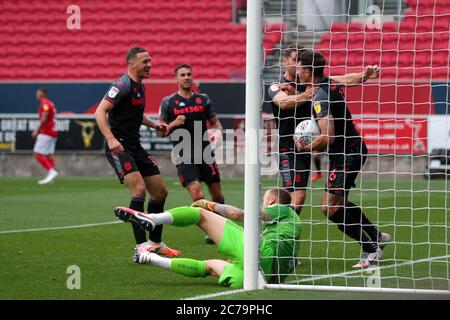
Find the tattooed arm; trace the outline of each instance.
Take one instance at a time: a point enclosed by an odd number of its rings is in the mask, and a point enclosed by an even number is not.
[[[228,219],[236,221],[244,221],[244,211],[241,209],[231,205],[221,204],[202,199],[195,202],[193,204],[194,207],[200,207],[205,209],[216,213]],[[260,218],[265,221],[272,220],[271,216],[262,210],[260,213]]]

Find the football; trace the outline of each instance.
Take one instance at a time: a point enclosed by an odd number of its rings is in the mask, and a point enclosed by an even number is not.
[[[311,142],[316,136],[320,135],[320,129],[314,119],[309,119],[311,120],[305,120],[299,123],[295,129],[294,138],[298,141],[303,145],[307,145],[311,143]]]

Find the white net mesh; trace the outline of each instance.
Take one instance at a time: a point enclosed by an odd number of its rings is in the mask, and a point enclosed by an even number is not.
[[[266,1],[264,5],[264,18],[270,27],[264,27],[265,49],[264,78],[266,93],[270,92],[272,84],[297,81],[286,78],[287,68],[285,54],[287,48],[298,47],[313,48],[323,54],[327,61],[325,75],[341,75],[360,72],[368,65],[377,65],[381,67],[380,77],[356,86],[343,88],[345,100],[353,117],[353,121],[368,147],[368,158],[349,194],[349,200],[361,207],[368,218],[383,232],[392,235],[392,240],[384,250],[384,257],[377,267],[362,270],[351,267],[360,260],[362,250],[358,242],[347,236],[321,212],[323,189],[329,182],[328,152],[323,152],[321,158],[321,178],[314,182],[307,182],[305,203],[301,211],[302,229],[301,239],[295,242],[300,246],[298,258],[299,264],[286,280],[287,284],[408,289],[450,290],[449,282],[450,262],[449,243],[450,231],[447,169],[450,164],[449,78],[450,0],[366,1]],[[293,136],[292,128],[299,122],[295,109],[305,107],[299,104],[290,112],[272,112],[272,96],[265,94],[265,110],[267,119],[277,126],[278,130],[267,131],[266,135],[272,143],[267,156],[279,161],[284,136]],[[291,164],[274,175],[263,177],[263,190],[276,186],[287,187],[283,173],[294,173],[300,170]],[[312,159],[310,178],[318,173]],[[292,122],[289,130],[282,130],[283,122]],[[284,91],[290,95],[299,94],[298,84],[295,92]],[[293,159],[299,155],[290,149]],[[295,186],[296,178],[293,174],[292,182]]]

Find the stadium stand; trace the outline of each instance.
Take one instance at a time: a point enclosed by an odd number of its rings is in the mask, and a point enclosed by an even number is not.
[[[147,47],[153,56],[154,65],[152,72],[152,79],[172,79],[173,68],[177,63],[188,62],[194,66],[197,79],[216,79],[245,78],[245,24],[231,24],[232,10],[231,0],[215,0],[180,1],[176,0],[154,1],[136,0],[127,4],[127,10],[122,10],[121,1],[115,0],[106,2],[83,0],[75,2],[81,8],[81,30],[68,30],[66,21],[70,14],[66,12],[71,1],[49,0],[45,1],[35,0],[0,1],[0,10],[0,76],[0,80],[71,79],[113,79],[123,72],[124,64],[123,58],[128,48],[133,45],[139,45]],[[273,48],[280,40],[282,27],[278,25],[268,26],[271,31],[265,41],[266,49]]]
[[[446,79],[450,78],[448,70],[449,66],[450,10],[450,0],[435,1],[431,0],[408,0],[407,3],[410,8],[406,10],[400,23],[394,22],[383,22],[381,29],[370,29],[361,23],[356,22],[350,23],[337,22],[332,24],[330,32],[323,35],[319,44],[314,47],[321,51],[330,62],[330,74],[338,74],[355,71],[368,64],[377,64],[382,66],[382,77],[387,78],[410,79]]]

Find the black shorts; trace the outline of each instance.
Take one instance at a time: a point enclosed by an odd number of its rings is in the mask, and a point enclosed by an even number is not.
[[[160,171],[158,167],[156,162],[151,155],[146,152],[141,146],[138,147],[128,148],[124,146],[125,150],[121,155],[114,154],[107,148],[105,149],[105,153],[106,157],[116,173],[121,183],[123,183],[124,176],[133,172],[139,172],[142,177],[151,176],[160,174]]]
[[[296,152],[292,149],[286,148],[280,148],[279,157],[279,167],[280,175],[283,181],[283,187],[290,192],[292,192],[295,190],[299,190],[306,189],[308,182],[310,172],[311,164],[311,153],[300,153]]]
[[[346,196],[351,188],[355,187],[355,181],[363,166],[367,158],[367,149],[364,143],[362,147],[362,152],[358,150],[348,151],[344,154],[329,154],[329,170],[327,182],[325,189],[327,192],[338,195]]]
[[[185,164],[183,163],[176,165],[179,179],[183,187],[185,187],[194,181],[204,182],[207,184],[216,183],[220,182],[220,175],[217,164],[215,162],[211,164],[201,163],[203,164]]]

